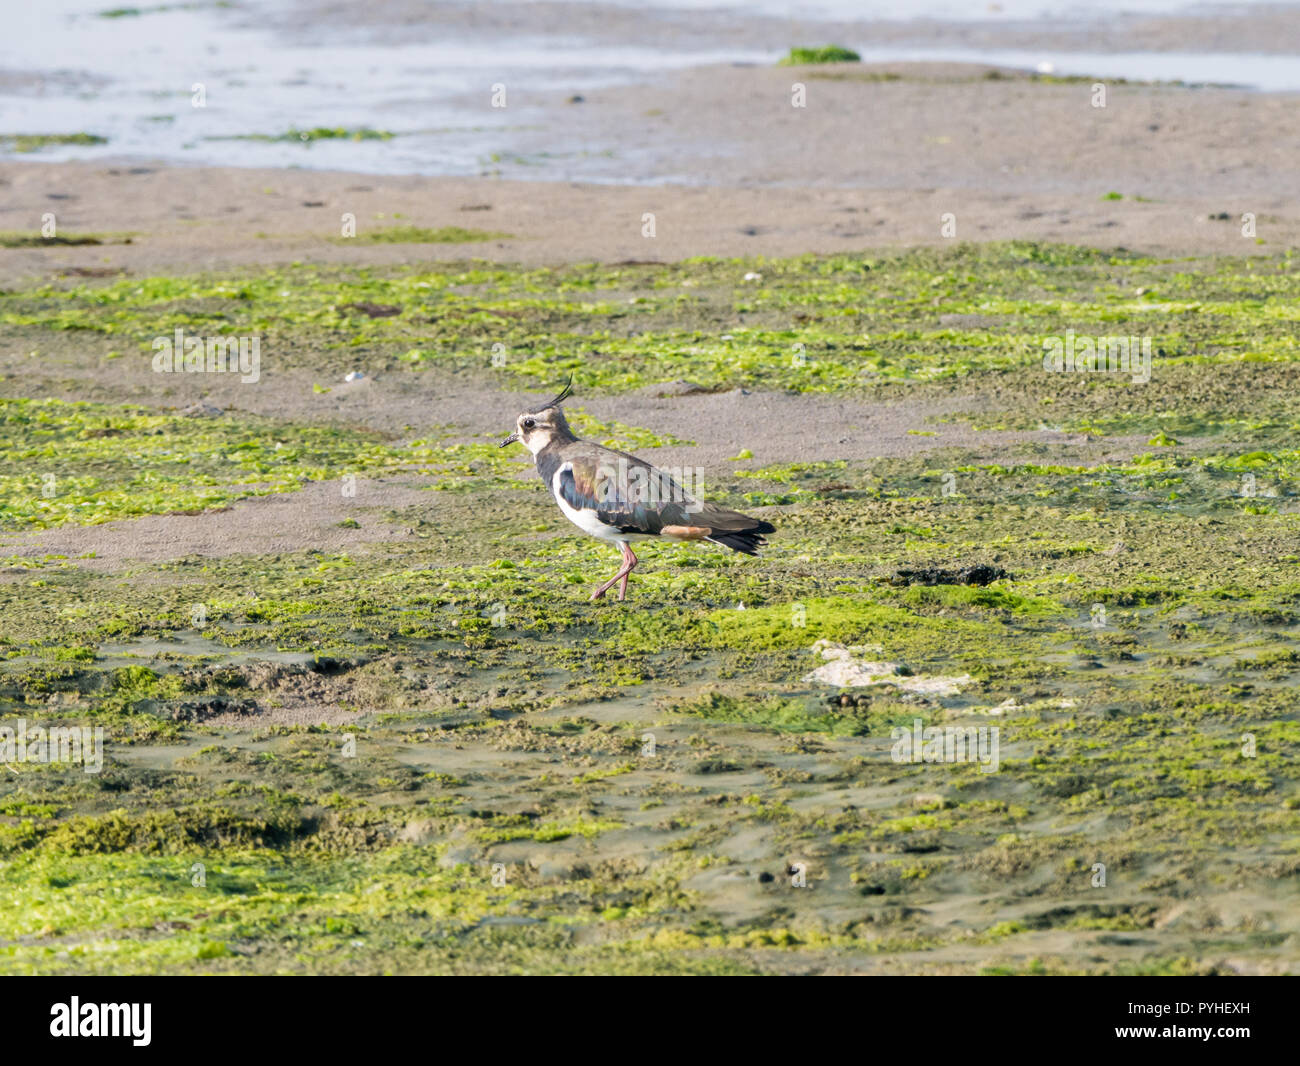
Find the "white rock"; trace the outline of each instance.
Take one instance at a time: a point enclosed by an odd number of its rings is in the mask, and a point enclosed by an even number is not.
[[[845,647],[822,639],[813,644],[812,652],[824,660],[823,664],[803,678],[804,682],[816,682],[839,687],[862,687],[883,684],[892,685],[903,691],[922,695],[943,697],[957,695],[963,686],[970,684],[973,679],[970,675],[925,677],[916,675],[903,675],[898,673],[899,664],[885,661],[868,661],[855,658],[853,653],[865,649]]]

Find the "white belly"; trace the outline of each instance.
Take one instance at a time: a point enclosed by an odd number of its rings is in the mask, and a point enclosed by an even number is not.
[[[590,536],[612,543],[631,539],[631,535],[620,532],[617,528],[607,525],[600,521],[594,511],[576,509],[560,496],[556,495],[555,499],[562,513],[575,525]]]
[[[632,540],[647,539],[645,534],[625,533],[614,527],[601,522],[594,510],[573,508],[558,491],[559,479],[566,469],[571,469],[566,462],[556,473],[551,486],[553,496],[558,506],[567,519],[584,532],[593,537],[609,543],[628,542]]]

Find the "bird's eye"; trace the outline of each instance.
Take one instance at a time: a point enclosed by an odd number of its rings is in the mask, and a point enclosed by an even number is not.
[[[522,424],[524,429],[531,429],[535,427],[536,423],[534,419],[529,418],[524,420]]]

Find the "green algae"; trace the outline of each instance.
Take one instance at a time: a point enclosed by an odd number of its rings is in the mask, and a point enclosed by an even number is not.
[[[0,326],[78,331],[142,339],[168,335],[176,326],[242,334],[262,331],[270,344],[281,330],[293,330],[285,365],[349,370],[359,348],[388,370],[479,369],[538,388],[571,370],[580,389],[622,392],[683,377],[705,388],[785,388],[896,399],[944,396],[959,386],[993,388],[999,399],[975,420],[988,426],[1114,430],[1122,420],[1134,432],[1168,431],[1169,412],[1222,423],[1249,419],[1282,428],[1294,423],[1293,389],[1278,387],[1296,356],[1296,277],[1290,252],[1251,258],[1152,259],[1125,253],[1014,242],[889,254],[809,256],[780,261],[695,259],[676,264],[514,269],[479,262],[365,270],[299,266],[233,277],[145,278],[79,285],[51,285],[0,295]],[[1042,372],[1043,341],[1072,331],[1079,337],[1135,336],[1153,341],[1152,381],[1134,385],[1127,375]],[[346,310],[363,303],[399,307],[402,314],[371,319]],[[759,285],[742,281],[748,270],[763,273]]]
[[[0,478],[0,529],[45,528],[66,523],[94,524],[145,514],[184,513],[224,507],[242,498],[296,490],[306,483],[405,471],[427,474],[431,488],[457,488],[470,481],[505,477],[511,467],[491,445],[462,442],[434,443],[420,438],[399,446],[379,440],[372,433],[321,426],[287,424],[249,417],[192,418],[182,414],[161,414],[141,407],[52,400],[0,399],[0,459],[6,471]]]
[[[254,134],[211,137],[206,139],[213,140],[247,140],[272,143],[298,143],[309,144],[319,140],[380,141],[391,140],[396,134],[385,130],[379,130],[363,127],[359,128],[337,127],[314,127],[302,129],[292,127],[286,132],[279,135]]]
[[[359,244],[427,243],[460,244],[511,238],[511,234],[454,226],[435,228],[402,225],[364,231],[351,238],[333,238],[336,244],[354,240]]]
[[[497,972],[523,972],[571,944],[566,926],[527,917],[527,912],[586,897],[593,923],[611,898],[639,903],[650,914],[658,907],[655,887],[610,889],[599,882],[566,884],[562,889],[495,886],[469,867],[440,868],[428,851],[398,846],[364,869],[346,858],[267,862],[260,851],[204,853],[206,884],[193,886],[191,864],[126,853],[85,859],[37,856],[8,867],[0,876],[0,892],[13,903],[28,885],[45,884],[23,903],[29,917],[0,933],[8,942],[0,951],[7,973],[160,972],[374,972],[378,969],[476,972],[486,965]],[[593,970],[599,954],[578,950],[571,962],[573,973]],[[79,907],[61,907],[59,885],[79,884]],[[38,934],[17,942],[8,939],[31,928]]]
[[[0,776],[0,967],[13,972],[761,972],[887,965],[893,971],[1207,973],[1239,957],[1260,968],[1286,966],[1290,886],[1300,869],[1299,731],[1292,699],[1300,672],[1294,392],[1286,391],[1293,285],[1284,258],[1166,263],[1071,249],[1004,247],[876,258],[808,258],[763,264],[763,291],[735,282],[736,263],[533,271],[462,265],[350,277],[326,302],[314,283],[282,297],[284,277],[169,279],[31,289],[0,296],[13,335],[133,329],[205,314],[340,337],[355,325],[374,344],[409,351],[411,319],[436,304],[454,323],[412,368],[436,374],[475,364],[465,337],[556,338],[579,321],[613,336],[612,357],[580,360],[588,384],[614,392],[685,375],[632,332],[664,340],[677,313],[715,316],[718,352],[753,357],[747,369],[692,362],[706,388],[749,383],[921,400],[993,383],[988,423],[1113,428],[1102,459],[1041,441],[946,448],[908,459],[832,460],[723,471],[709,496],[736,506],[763,492],[779,530],[760,561],[697,545],[650,546],[623,605],[586,599],[613,562],[609,549],[570,533],[540,486],[487,440],[389,441],[359,431],[228,416],[194,420],[131,406],[17,403],[3,426],[13,528],[39,528],[32,464],[59,463],[58,481],[90,466],[100,478],[59,521],[69,527],[157,491],[160,513],[181,503],[196,470],[238,496],[368,470],[431,488],[428,506],[356,512],[378,539],[341,551],[241,552],[100,570],[32,543],[0,563],[0,721],[102,723],[107,733],[105,771],[21,763]],[[1036,315],[1055,332],[1111,311],[1200,322],[1146,387],[1034,374],[1005,359],[1006,316]],[[739,302],[776,332],[819,304],[835,313],[827,339],[869,332],[875,378],[798,376],[784,344],[735,326]],[[932,699],[882,684],[845,690],[808,681],[819,639],[907,667],[909,677],[971,675],[960,694]],[[1001,764],[894,762],[890,734],[915,723],[999,728]],[[574,411],[586,434],[637,449],[680,442]],[[330,726],[266,725],[260,715],[325,705],[352,715]],[[509,384],[553,382],[555,358],[493,368]],[[358,298],[403,306],[403,315],[374,320],[327,309]],[[175,471],[148,447],[175,434],[194,470]],[[943,332],[938,346],[886,374],[911,340]],[[951,583],[974,562],[1004,573],[984,586]],[[893,316],[903,341],[878,341],[872,317]],[[979,323],[920,328],[956,306]],[[791,886],[793,862],[803,863],[816,892]],[[245,469],[239,444],[252,439],[256,469]],[[1152,302],[1131,293],[1163,283]]]
[[[0,247],[11,248],[29,248],[63,246],[89,246],[109,244],[130,244],[138,234],[131,232],[97,233],[65,233],[49,236],[10,231],[0,233]]]
[[[99,18],[112,19],[140,17],[145,15],[173,11],[186,11],[201,10],[205,8],[228,8],[234,6],[232,0],[205,0],[205,2],[154,5],[147,7],[122,7],[103,10],[97,13]]]
[[[20,153],[30,153],[45,147],[56,146],[96,146],[108,143],[107,138],[89,133],[80,132],[69,134],[0,134],[0,148]]]
[[[827,45],[819,47],[792,47],[788,55],[780,60],[778,65],[786,66],[852,62],[860,62],[859,54],[842,46]]]
[[[671,434],[657,434],[639,427],[633,427],[617,421],[603,422],[587,414],[583,408],[579,406],[566,415],[572,429],[581,438],[593,440],[605,446],[627,451],[672,446],[691,446],[694,442],[675,437]]]

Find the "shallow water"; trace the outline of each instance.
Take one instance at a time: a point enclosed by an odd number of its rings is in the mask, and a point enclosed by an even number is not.
[[[107,0],[50,0],[8,15],[9,32],[0,43],[0,134],[90,133],[109,139],[101,146],[50,146],[22,157],[41,160],[147,158],[198,164],[451,175],[490,174],[511,145],[511,133],[536,127],[553,95],[649,81],[677,68],[718,63],[773,63],[782,52],[729,41],[727,19],[769,19],[783,13],[776,0],[742,6],[731,0],[660,0],[618,7],[675,12],[677,33],[614,42],[548,26],[544,18],[512,22],[506,36],[476,32],[455,22],[365,35],[308,25],[312,43],[279,28],[296,8],[287,0],[244,5],[143,5],[139,15],[109,18]],[[870,61],[967,61],[1098,77],[1228,83],[1268,90],[1300,89],[1300,65],[1289,55],[1033,52],[995,48],[872,47],[871,20],[950,19],[992,23],[1049,18],[1087,24],[1116,11],[1168,14],[1192,10],[1171,0],[1077,5],[1025,0],[969,7],[942,0],[858,4],[845,0],[820,0],[801,7],[801,31],[815,19],[835,20],[838,39]],[[566,135],[552,115],[553,151],[511,171],[516,177],[553,180],[629,181],[627,159],[611,164]],[[399,135],[388,140],[256,141],[318,126],[383,130]],[[509,107],[492,107],[493,85],[507,85]],[[698,35],[690,32],[695,19],[707,19]]]

